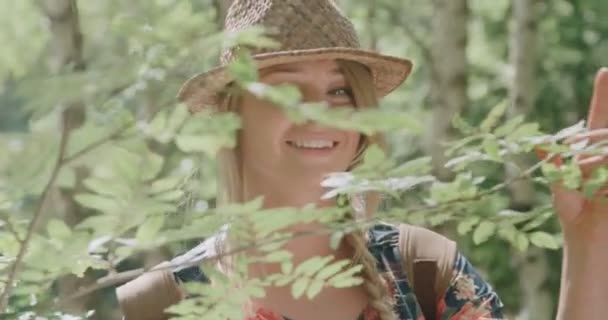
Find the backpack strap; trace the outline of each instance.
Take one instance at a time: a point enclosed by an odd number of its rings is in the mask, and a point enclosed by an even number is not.
[[[455,242],[433,231],[423,228],[406,224],[402,224],[398,226],[399,230],[399,247],[402,257],[402,263],[409,281],[412,285],[417,299],[424,315],[426,320],[436,320],[436,309],[437,303],[449,286],[452,276],[452,272],[457,253],[457,248]]]

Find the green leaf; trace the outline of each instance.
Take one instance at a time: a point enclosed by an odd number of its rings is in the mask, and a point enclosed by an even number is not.
[[[538,136],[540,133],[539,128],[539,124],[537,123],[525,123],[520,126],[512,132],[505,137],[509,141],[515,141],[523,138],[527,138],[533,136]]]
[[[176,189],[182,184],[184,180],[183,177],[166,177],[168,178],[159,179],[154,181],[150,186],[147,191],[152,194],[157,193],[163,192],[171,190]]]
[[[469,136],[465,137],[460,140],[452,141],[450,145],[448,149],[447,148],[444,154],[448,157],[452,157],[459,151],[468,145],[481,139],[481,137],[477,135],[472,135],[474,136]]]
[[[527,232],[527,231],[531,231],[539,227],[545,223],[548,220],[554,217],[555,216],[553,210],[545,210],[547,211],[542,211],[537,214],[533,219],[525,224],[520,230]]]
[[[379,146],[374,144],[368,147],[365,152],[363,157],[363,161],[362,165],[357,168],[360,170],[373,170],[378,168],[381,164],[385,162],[386,156],[383,150]]]
[[[592,198],[596,193],[598,191],[605,185],[608,180],[608,168],[600,167],[594,170],[590,178],[583,182],[583,191],[584,195],[588,198]]]
[[[475,244],[480,244],[483,242],[487,241],[494,233],[496,229],[496,224],[492,222],[488,221],[482,221],[477,227],[474,232],[473,235],[473,240]]]
[[[243,83],[247,83],[257,81],[257,68],[255,67],[255,63],[253,59],[247,50],[241,50],[238,54],[236,58],[229,64],[228,63],[227,69],[232,76],[238,81]]]
[[[51,219],[47,224],[47,231],[49,235],[51,238],[62,239],[68,239],[72,234],[72,232],[70,228],[63,221],[56,219]]]
[[[483,148],[486,153],[491,159],[496,161],[500,161],[500,148],[498,144],[498,141],[493,137],[487,137],[483,142],[482,144]]]
[[[325,280],[339,272],[351,262],[350,260],[341,260],[334,263],[333,263],[326,267],[321,270],[316,274],[315,279],[321,280]]]
[[[151,216],[146,219],[141,226],[137,229],[136,236],[138,243],[144,243],[154,239],[162,228],[164,224],[165,220],[165,215],[161,214],[156,214],[158,215]]]
[[[182,104],[178,104],[173,111],[170,116],[167,122],[166,130],[167,130],[173,134],[175,134],[184,123],[187,119],[190,114],[186,105]]]
[[[117,198],[123,198],[128,196],[131,192],[128,187],[119,180],[108,179],[99,177],[91,177],[84,180],[84,184],[91,190],[99,194]]]
[[[285,250],[281,250],[279,251],[275,251],[269,254],[264,257],[264,261],[269,262],[283,262],[290,261],[294,255],[290,252]]]
[[[525,233],[518,232],[515,242],[515,247],[521,251],[521,252],[525,252],[528,249],[529,245],[529,240]]]
[[[519,115],[515,117],[510,119],[505,123],[497,128],[494,132],[494,134],[498,137],[503,137],[514,131],[516,127],[520,125],[524,121],[524,117],[523,115]]]
[[[245,288],[247,292],[251,297],[258,298],[262,298],[266,295],[265,294],[264,288],[256,285],[250,285]]]
[[[185,135],[183,134],[176,137],[175,141],[180,150],[187,153],[198,152],[203,152],[210,156],[215,156],[220,149],[224,147],[229,148],[234,147],[235,141],[233,137],[229,136],[211,136],[189,135]]]
[[[148,126],[147,128],[146,126],[146,133],[151,135],[153,136],[157,136],[161,134],[165,129],[167,125],[168,115],[166,110],[161,110],[163,111],[158,112],[150,122]]]
[[[560,244],[556,241],[555,237],[548,233],[540,231],[530,234],[529,238],[531,243],[536,246],[538,247],[552,249],[558,249]]]
[[[492,109],[488,114],[486,118],[484,119],[480,125],[481,132],[490,132],[496,125],[504,115],[507,109],[508,105],[506,101],[502,101],[492,108]]]
[[[164,161],[165,161],[164,157],[158,154],[152,152],[148,152],[142,158],[140,179],[145,180],[150,180],[154,178],[159,174],[163,167]]]
[[[518,230],[512,224],[504,223],[506,224],[501,224],[499,228],[498,229],[498,235],[510,243],[515,246]]]
[[[286,274],[284,275],[278,275],[277,279],[274,282],[275,285],[280,287],[288,284],[294,280],[296,278],[292,275],[294,274]]]
[[[97,210],[107,213],[115,213],[119,212],[122,208],[117,200],[111,199],[106,197],[100,196],[93,194],[77,194],[74,198],[77,202],[86,207]]]
[[[329,285],[336,288],[343,288],[353,286],[362,283],[362,278],[355,275],[360,273],[363,268],[362,264],[358,264],[350,268],[343,272],[337,274],[332,277],[328,280]]]
[[[299,264],[296,268],[294,272],[297,275],[304,275],[308,277],[312,276],[315,273],[322,268],[334,258],[332,255],[323,257],[317,256],[310,258]]]
[[[551,163],[545,163],[541,165],[541,171],[545,177],[550,181],[548,182],[556,182],[561,180],[561,172],[560,170],[555,164]]]
[[[294,282],[291,288],[291,292],[293,297],[297,299],[301,297],[303,295],[307,288],[310,283],[310,278],[305,277],[301,277]]]
[[[330,285],[335,288],[346,288],[353,287],[359,285],[363,282],[363,278],[359,277],[337,277],[335,278],[330,280]]]
[[[280,266],[281,268],[281,272],[285,274],[290,274],[293,270],[293,263],[291,259],[291,258],[288,260],[286,260],[282,261]]]
[[[273,252],[280,249],[284,246],[285,242],[286,241],[273,241],[258,246],[258,250],[262,252]]]
[[[232,46],[236,45],[249,46],[257,48],[274,48],[279,46],[280,44],[270,36],[273,30],[270,30],[266,27],[259,25],[255,25],[246,28],[237,32],[226,34],[225,37],[228,42],[223,45],[228,46]]]
[[[392,177],[396,177],[416,175],[424,175],[429,174],[432,169],[431,160],[433,158],[425,156],[408,161],[401,165],[391,170],[388,175]]]
[[[308,288],[307,292],[306,290],[306,295],[308,299],[313,299],[316,295],[320,293],[324,286],[324,282],[322,281],[317,280],[313,280]]]
[[[184,198],[184,191],[179,189],[175,189],[177,190],[172,190],[162,193],[157,194],[153,196],[154,199],[165,202],[174,202]]]
[[[580,187],[582,182],[583,182],[582,177],[582,172],[579,165],[575,163],[567,163],[560,168],[562,173],[563,183],[565,187],[571,190],[576,190]]]
[[[301,99],[302,95],[300,91],[297,87],[293,85],[281,84],[282,85],[270,86],[263,86],[264,90],[262,95],[259,95],[260,98],[264,98],[273,103],[284,109],[284,111],[288,112],[288,115],[292,121],[298,122],[298,120],[304,120],[304,119],[300,112],[297,112],[297,114],[292,114],[296,111],[300,110],[296,109]],[[259,93],[250,88],[254,94]],[[291,119],[294,115],[296,119]]]
[[[472,134],[477,130],[473,126],[466,121],[460,114],[456,114],[452,119],[451,122],[452,126],[460,131],[462,134],[467,135]]]
[[[335,250],[338,248],[342,241],[345,235],[345,233],[341,231],[336,231],[331,234],[330,241],[330,247]]]
[[[472,230],[474,226],[478,224],[480,220],[480,216],[472,216],[463,220],[458,224],[457,228],[458,234],[463,235],[468,233]]]

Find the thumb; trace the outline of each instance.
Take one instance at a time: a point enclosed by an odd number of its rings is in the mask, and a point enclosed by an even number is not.
[[[576,221],[580,214],[582,212],[587,201],[584,196],[578,190],[569,190],[560,182],[551,185],[550,187],[552,195],[553,205],[555,210],[562,221],[569,223]]]

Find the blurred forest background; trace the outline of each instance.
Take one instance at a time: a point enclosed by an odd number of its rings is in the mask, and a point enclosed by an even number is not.
[[[4,283],[29,227],[52,240],[75,235],[74,225],[85,223],[122,234],[141,225],[135,238],[151,241],[149,247],[127,250],[128,237],[94,238],[58,246],[34,240],[18,287],[5,299],[15,314],[49,307],[23,293],[44,282],[50,296],[67,297],[107,274],[99,261],[74,262],[93,246],[123,246],[108,260],[122,261],[118,269],[149,267],[187,250],[195,241],[193,236],[170,243],[153,243],[155,233],[164,225],[178,226],[181,221],[177,212],[149,223],[145,214],[191,208],[203,210],[212,205],[215,193],[213,154],[218,146],[215,142],[195,143],[177,128],[185,115],[174,111],[178,86],[193,73],[215,66],[222,38],[217,34],[230,0],[116,0],[94,1],[56,0],[1,0],[0,27],[0,186],[0,262]],[[608,2],[604,0],[342,0],[338,1],[355,25],[364,47],[414,60],[415,71],[405,84],[383,101],[383,109],[409,111],[422,125],[418,132],[396,133],[389,136],[393,158],[403,161],[420,155],[432,155],[434,174],[447,182],[454,177],[445,167],[444,142],[456,139],[451,119],[458,113],[467,123],[479,123],[496,104],[507,103],[506,117],[537,122],[543,132],[554,132],[585,117],[596,69],[608,63]],[[497,236],[496,224],[474,235],[471,227],[458,233],[451,223],[434,226],[454,239],[500,294],[512,319],[552,320],[558,296],[561,251],[520,242],[518,246]],[[524,213],[549,202],[547,189],[524,180],[511,184],[495,205]],[[87,293],[62,304],[63,310],[74,314],[95,308],[94,319],[117,319],[118,312],[112,287]],[[150,197],[129,205],[129,216],[113,216],[113,221],[92,219],[97,211],[112,210],[114,206],[86,193],[91,190],[115,199],[136,189]],[[485,165],[478,168],[488,181],[499,183],[518,173],[513,166]],[[559,234],[558,223],[550,213],[536,220],[530,230]],[[122,174],[126,184],[105,184],[108,167]],[[493,207],[480,208],[479,217],[495,215]],[[522,156],[512,160],[525,166],[535,159]],[[149,185],[151,177],[169,177],[160,184]],[[59,171],[55,165],[60,154],[64,165]],[[36,212],[43,213],[30,223]]]

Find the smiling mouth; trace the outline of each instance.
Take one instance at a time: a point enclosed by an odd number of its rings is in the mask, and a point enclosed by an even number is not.
[[[286,141],[287,144],[297,149],[308,150],[329,150],[335,148],[340,142],[329,140],[322,140],[316,139],[318,140],[298,140]]]

